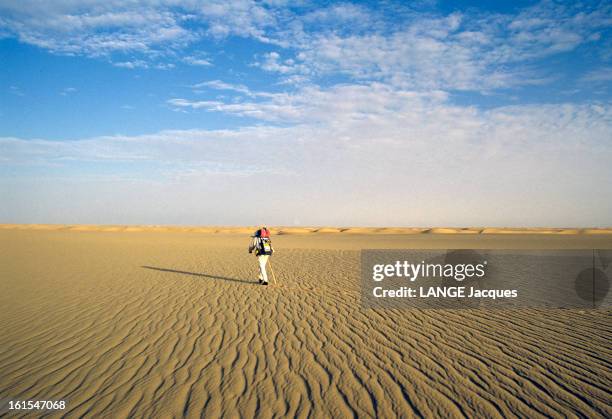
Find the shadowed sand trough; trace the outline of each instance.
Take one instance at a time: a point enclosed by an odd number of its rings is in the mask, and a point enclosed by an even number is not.
[[[344,417],[356,415],[459,416],[611,416],[612,360],[610,311],[542,310],[482,311],[361,310],[359,292],[359,249],[364,247],[461,248],[612,248],[611,234],[483,234],[482,230],[474,234],[378,234],[289,231],[274,238],[277,253],[272,260],[279,286],[257,286],[255,258],[247,254],[248,236],[244,230],[230,234],[192,231],[156,230],[28,229],[0,229],[0,266],[2,315],[0,319],[0,399],[66,399],[69,416],[118,417],[128,415],[166,417],[186,415],[191,417],[229,415]]]

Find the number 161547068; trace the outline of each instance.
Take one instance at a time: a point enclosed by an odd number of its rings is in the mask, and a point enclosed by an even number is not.
[[[62,400],[61,401],[43,400],[15,400],[17,401],[10,400],[8,403],[9,410],[62,410],[66,408],[66,402]]]

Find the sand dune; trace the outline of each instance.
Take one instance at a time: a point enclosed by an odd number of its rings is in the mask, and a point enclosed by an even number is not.
[[[269,228],[274,235],[315,234],[446,234],[525,234],[530,235],[539,234],[544,235],[553,234],[576,235],[612,235],[612,228],[509,228],[487,227],[470,227],[466,228],[446,227],[423,228],[419,227],[286,227],[280,226]],[[105,225],[73,225],[51,224],[0,224],[0,229],[37,230],[99,231],[104,232],[188,232],[224,234],[249,234],[256,230],[257,226],[244,227],[222,226],[153,226],[149,225],[137,226]]]
[[[516,228],[486,228],[482,230],[482,234],[568,234],[572,235],[579,234],[594,234],[593,232],[608,234],[612,234],[612,229],[587,229],[585,230],[568,228],[564,229],[536,228],[524,228],[520,229]]]
[[[612,234],[612,228],[607,228],[609,229],[585,229],[581,232],[584,234]]]
[[[480,234],[481,230],[483,229],[471,228],[432,228],[429,232],[429,233],[434,234]]]
[[[272,260],[279,286],[257,286],[254,258],[246,253],[250,228],[237,232],[221,228],[181,230],[163,227],[131,228],[116,226],[100,228],[2,227],[0,234],[0,277],[2,281],[0,331],[0,399],[66,399],[70,417],[141,417],[296,416],[300,417],[401,416],[448,417],[557,416],[611,417],[612,360],[610,311],[543,310],[485,311],[361,310],[358,280],[360,247],[482,248],[487,247],[612,248],[612,236],[591,232],[571,235],[435,234],[379,234],[365,234],[369,230],[305,232],[280,228],[274,239],[277,253]]]
[[[271,231],[272,234],[282,235],[299,234],[311,234],[316,229],[312,228],[298,228],[284,227],[280,227],[278,228],[272,228]]]

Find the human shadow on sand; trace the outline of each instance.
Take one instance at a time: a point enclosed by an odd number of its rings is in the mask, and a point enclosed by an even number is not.
[[[150,266],[141,266],[142,268],[159,271],[166,272],[188,275],[206,278],[219,280],[240,283],[253,285],[257,285],[257,282],[241,279],[208,274],[183,271],[165,268],[154,267]]]

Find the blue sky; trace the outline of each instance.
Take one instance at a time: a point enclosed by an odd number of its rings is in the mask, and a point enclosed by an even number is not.
[[[161,1],[0,1],[0,193],[4,196],[0,222],[175,224],[404,225],[611,226],[612,137],[612,2],[407,2]]]

